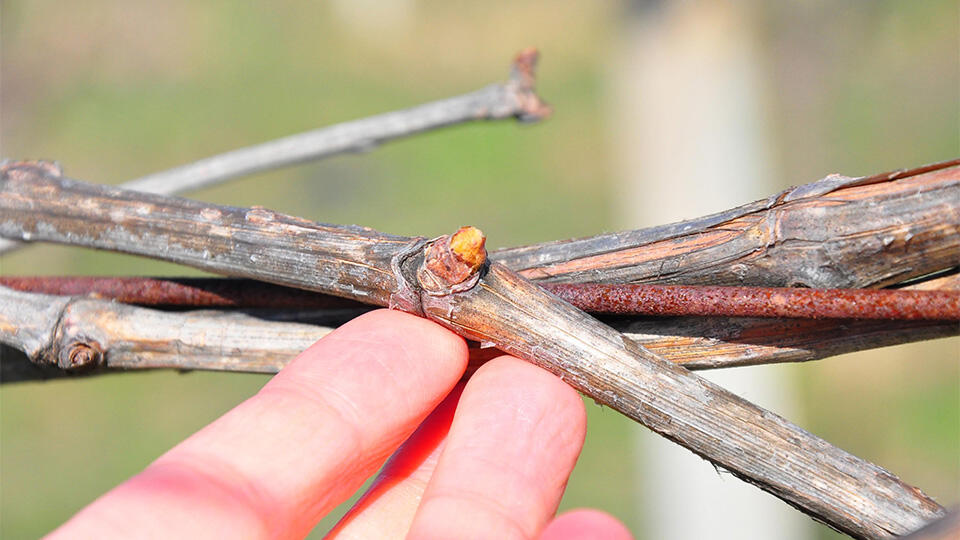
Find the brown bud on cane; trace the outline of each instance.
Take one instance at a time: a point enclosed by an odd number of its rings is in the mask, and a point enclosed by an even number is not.
[[[471,226],[461,227],[453,236],[442,236],[427,247],[423,264],[417,274],[419,283],[427,293],[433,295],[442,295],[469,289],[479,280],[480,271],[487,259],[485,247],[485,238],[481,230]]]
[[[79,339],[72,342],[58,353],[57,364],[61,369],[71,372],[82,372],[98,367],[102,362],[104,358],[104,352],[102,347],[97,341],[86,339]]]

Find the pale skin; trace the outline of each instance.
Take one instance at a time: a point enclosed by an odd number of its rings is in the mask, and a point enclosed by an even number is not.
[[[507,355],[491,361],[479,369],[465,385],[459,384],[467,364],[467,347],[462,338],[432,322],[403,313],[381,310],[359,317],[313,345],[274,377],[260,392],[160,457],[142,472],[99,498],[50,535],[54,538],[302,538],[323,517],[387,463],[363,497],[330,533],[329,538],[538,538],[551,540],[581,538],[628,539],[632,536],[618,520],[597,510],[577,510],[555,517],[556,510],[584,440],[586,425],[584,406],[578,394],[554,375]]]

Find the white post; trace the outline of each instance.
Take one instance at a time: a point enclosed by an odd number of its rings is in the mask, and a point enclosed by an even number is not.
[[[611,117],[616,145],[617,171],[622,181],[616,198],[623,227],[651,226],[695,217],[761,198],[775,188],[769,183],[768,138],[764,135],[762,80],[752,32],[749,3],[675,0],[641,3],[630,18],[612,68],[614,81]],[[639,537],[666,539],[721,538],[798,539],[814,534],[809,519],[775,498],[711,466],[711,464],[639,426],[637,432],[636,479],[641,491],[639,512],[648,528]],[[704,373],[708,378],[754,402],[792,418],[797,416],[790,383],[776,367],[753,367]]]
[[[412,28],[415,22],[417,6],[417,0],[333,0],[330,4],[338,18],[353,31],[356,37],[383,43],[396,38],[405,34]]]

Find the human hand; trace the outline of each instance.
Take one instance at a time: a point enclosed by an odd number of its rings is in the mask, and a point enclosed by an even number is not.
[[[428,538],[630,538],[629,532],[613,518],[598,511],[582,510],[553,517],[585,437],[585,409],[577,393],[558,378],[530,364],[505,356],[486,363],[464,386],[458,383],[467,365],[467,348],[462,338],[427,320],[383,309],[357,318],[316,343],[275,376],[260,392],[160,457],[142,472],[98,499],[50,535],[55,538],[157,537],[162,538],[296,538],[305,536],[322,517],[357,490],[392,455],[372,486],[329,535],[335,538]]]

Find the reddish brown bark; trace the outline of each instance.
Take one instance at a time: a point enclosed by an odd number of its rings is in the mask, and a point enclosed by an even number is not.
[[[932,290],[925,291],[836,289],[803,289],[744,287],[594,284],[547,284],[540,286],[577,307],[590,312],[606,314],[670,316],[717,316],[834,319],[943,320],[960,320],[960,291]],[[331,296],[249,280],[197,278],[96,277],[65,276],[61,277],[0,277],[0,285],[22,291],[71,296],[90,295],[138,305],[192,307],[286,308],[362,308],[364,304]],[[450,242],[435,242],[430,249],[438,251],[431,264],[433,272],[438,272],[459,283],[461,274],[468,275],[477,267],[476,261],[464,262],[450,248]]]
[[[728,316],[819,319],[828,318],[908,320],[960,320],[960,291],[929,291],[731,287],[610,284],[555,284],[544,287],[583,310],[599,313],[630,315],[662,315]]]

